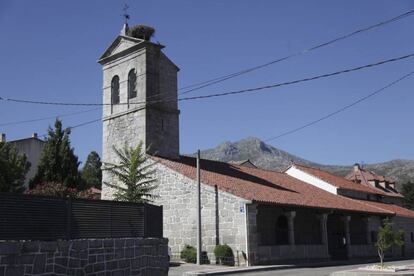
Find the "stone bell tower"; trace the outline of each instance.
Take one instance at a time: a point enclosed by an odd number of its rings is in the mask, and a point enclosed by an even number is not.
[[[177,101],[177,73],[179,69],[161,50],[165,47],[149,40],[154,29],[140,25],[130,29],[126,23],[121,32],[100,58],[98,62],[103,66],[103,145],[102,158],[104,162],[118,162],[113,151],[113,146],[120,148],[126,145],[134,147],[141,141],[149,154],[172,158],[179,158],[179,113]],[[103,176],[103,182],[111,182],[110,176],[104,171]],[[102,191],[105,198],[105,184]]]

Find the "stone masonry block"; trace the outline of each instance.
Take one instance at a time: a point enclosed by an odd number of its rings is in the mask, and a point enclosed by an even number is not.
[[[13,267],[7,267],[5,274],[5,276],[23,276],[24,274],[24,267],[22,266],[17,266]]]
[[[0,242],[0,255],[19,254],[21,250],[22,245],[18,242]]]
[[[77,240],[72,242],[72,248],[73,250],[77,250],[79,251],[88,249],[88,241],[86,240]]]
[[[89,248],[102,248],[103,246],[103,241],[101,240],[90,240],[89,243]]]
[[[40,251],[41,252],[55,252],[57,249],[57,242],[55,241],[49,241],[45,242],[41,242]]]
[[[34,253],[39,252],[40,248],[40,242],[36,241],[31,241],[29,242],[24,242],[22,245],[22,253]]]
[[[37,254],[35,257],[33,269],[33,274],[40,274],[45,272],[46,260],[46,254]]]

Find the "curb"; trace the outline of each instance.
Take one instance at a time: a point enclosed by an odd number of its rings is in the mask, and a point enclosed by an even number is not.
[[[255,266],[238,268],[220,269],[202,270],[188,271],[181,274],[184,276],[191,276],[214,275],[228,275],[238,273],[242,273],[255,272],[276,270],[297,268],[316,267],[322,267],[347,265],[362,264],[371,263],[375,263],[374,259],[370,260],[354,260],[334,261],[313,263],[295,264],[277,265],[273,265]],[[395,259],[391,261],[408,260],[406,259]]]

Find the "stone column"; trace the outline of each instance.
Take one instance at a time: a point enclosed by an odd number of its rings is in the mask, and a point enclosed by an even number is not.
[[[288,220],[288,232],[289,244],[291,245],[295,245],[295,241],[294,226],[294,219],[296,215],[296,211],[289,211],[291,212],[286,212],[285,215],[287,216]]]
[[[370,230],[371,229],[370,226],[370,217],[366,217],[366,235],[367,243],[368,245],[372,244],[372,242]]]
[[[328,214],[324,213],[325,214],[321,214],[318,216],[320,220],[321,236],[321,240],[322,244],[327,245],[328,243],[327,223]]]
[[[350,258],[352,257],[351,250],[351,246],[350,231],[350,224],[351,216],[346,216],[344,217],[345,227],[345,233],[346,245],[348,258]]]
[[[326,257],[329,258],[328,240],[327,221],[328,215],[329,214],[326,213],[318,215],[318,217],[320,221],[321,240],[322,245],[324,245],[324,248],[326,253]]]
[[[257,229],[257,209],[258,205],[256,204],[246,204],[246,228],[247,234],[246,232],[247,242],[247,265],[250,266],[254,265],[259,259],[258,253],[258,249],[259,237]]]

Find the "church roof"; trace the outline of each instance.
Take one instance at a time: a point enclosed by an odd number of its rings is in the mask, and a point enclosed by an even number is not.
[[[407,209],[397,205],[393,204],[386,203],[373,201],[360,200],[356,200],[359,201],[361,203],[370,205],[387,211],[392,212],[397,216],[404,217],[414,218],[414,211],[412,210]]]
[[[274,204],[287,206],[306,207],[367,213],[384,215],[385,214],[392,215],[394,212],[380,208],[339,195],[332,194],[321,189],[301,181],[284,173],[243,166],[240,165],[202,159],[200,162],[202,171],[201,174],[201,180],[204,185],[216,186],[220,190],[250,201],[258,203]],[[187,156],[181,156],[177,159],[169,159],[158,157],[151,157],[167,167],[185,176],[195,180],[196,178],[196,158]]]

